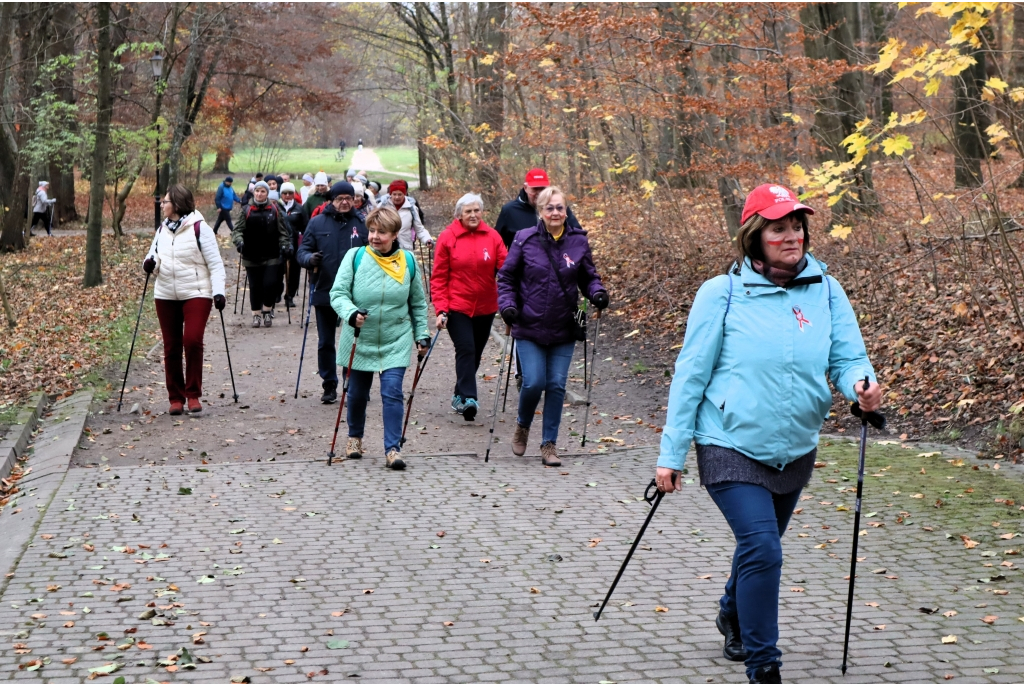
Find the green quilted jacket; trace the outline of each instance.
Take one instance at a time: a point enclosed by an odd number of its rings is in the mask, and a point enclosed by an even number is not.
[[[347,323],[350,317],[357,309],[365,309],[368,313],[360,334],[353,364],[355,370],[378,372],[393,368],[410,366],[414,341],[429,338],[426,301],[422,283],[415,270],[407,268],[412,264],[413,254],[406,252],[407,269],[402,285],[387,275],[369,254],[361,255],[358,269],[354,269],[355,258],[360,249],[352,249],[347,252],[338,271],[330,296],[331,305],[343,321],[337,360],[340,365],[347,367],[354,337],[354,328]]]

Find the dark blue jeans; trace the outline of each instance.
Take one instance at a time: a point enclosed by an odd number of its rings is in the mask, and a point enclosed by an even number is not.
[[[406,368],[398,367],[384,370],[380,374],[381,396],[383,408],[384,448],[386,453],[392,449],[401,450],[401,439],[404,415],[403,396],[403,382]],[[349,437],[363,438],[366,415],[366,409],[373,380],[373,372],[368,371],[352,370],[350,374],[348,393],[349,402],[347,414],[347,420],[349,428]]]
[[[336,388],[338,384],[336,344],[338,324],[338,315],[330,305],[314,306],[318,336],[318,372],[323,381],[322,385],[326,390],[329,386]]]
[[[736,482],[724,482],[706,486],[708,492],[725,517],[736,538],[731,574],[720,602],[721,611],[729,617],[738,616],[742,641],[748,655],[746,663],[748,678],[759,667],[775,662],[781,664],[781,651],[777,648],[779,588],[783,560],[781,538],[785,531],[802,489],[783,495],[775,495],[762,486]]]
[[[515,342],[519,355],[518,360],[523,379],[523,383],[520,393],[517,422],[524,427],[530,427],[542,393],[544,394],[542,444],[557,442],[557,437],[562,415],[569,366],[572,359],[575,342],[552,345],[541,345],[528,340],[517,340]]]

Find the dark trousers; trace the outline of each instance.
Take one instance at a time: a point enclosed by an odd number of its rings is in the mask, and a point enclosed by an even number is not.
[[[203,345],[205,327],[213,304],[211,299],[199,297],[181,301],[155,299],[155,306],[161,330],[164,347],[165,381],[169,400],[183,403],[189,398],[198,398],[202,395]],[[183,352],[185,364],[184,374],[182,369]]]
[[[336,388],[338,384],[336,340],[337,340],[338,316],[335,310],[329,304],[328,305],[314,306],[318,336],[318,372],[323,381],[322,385],[324,389]]]
[[[230,233],[234,228],[230,210],[221,208],[218,212],[218,216],[215,224],[213,228],[214,233],[216,234],[220,226],[224,222],[226,222]]]
[[[49,235],[51,233],[49,219],[49,211],[44,212],[33,212],[31,227],[29,228],[35,228],[36,225],[41,222]]]
[[[728,616],[738,616],[742,641],[749,654],[745,663],[748,677],[759,667],[775,662],[781,663],[781,651],[776,647],[779,635],[778,620],[779,588],[783,558],[781,539],[800,496],[801,489],[780,496],[759,485],[735,482],[723,482],[706,486],[706,490],[724,515],[734,534],[736,541],[731,573],[720,601],[721,611]]]
[[[495,313],[473,317],[457,312],[449,312],[446,327],[455,347],[456,355],[456,381],[454,394],[466,399],[478,399],[476,373],[479,367],[483,351],[489,337]]]
[[[253,312],[259,311],[263,308],[272,309],[275,304],[279,288],[278,273],[279,265],[264,265],[260,266],[245,266],[248,278],[250,307]]]

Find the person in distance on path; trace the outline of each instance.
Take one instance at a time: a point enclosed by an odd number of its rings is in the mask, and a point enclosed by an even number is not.
[[[234,225],[231,216],[231,211],[235,203],[241,204],[242,200],[237,193],[232,187],[233,177],[227,176],[222,183],[218,186],[215,196],[215,201],[218,211],[218,216],[213,228],[214,233],[217,233],[221,224],[226,221],[229,231],[234,231]]]
[[[163,221],[159,227],[142,266],[147,274],[155,274],[154,303],[160,326],[164,348],[165,380],[172,415],[182,415],[186,403],[190,413],[201,413],[204,331],[212,306],[222,311],[225,306],[225,271],[215,233],[196,209],[192,193],[180,183],[169,188],[162,201]],[[184,373],[182,366],[183,351],[185,362]]]
[[[781,652],[778,648],[778,597],[783,559],[781,541],[796,503],[814,468],[819,432],[833,402],[827,379],[849,400],[857,400],[864,411],[878,410],[882,396],[851,305],[838,281],[826,273],[826,266],[809,254],[808,215],[815,213],[781,185],[764,184],[748,194],[735,244],[739,256],[728,272],[703,283],[694,300],[671,386],[656,475],[657,488],[668,494],[679,487],[674,477],[681,471],[691,442],[695,442],[701,484],[724,515],[737,540],[731,571],[715,624],[725,638],[724,658],[744,662],[750,683],[780,683]],[[864,378],[870,378],[870,388],[863,390]]]
[[[542,191],[551,185],[546,170],[539,169],[532,169],[526,173],[523,186],[520,190],[518,196],[502,206],[494,227],[501,236],[507,248],[511,246],[513,239],[518,231],[536,226],[539,212],[537,208],[537,198]],[[569,226],[579,229],[581,226],[569,207],[566,205],[566,216],[565,223]]]
[[[340,181],[331,188],[332,201],[323,206],[324,210],[308,222],[297,256],[298,264],[313,271],[310,277],[313,288],[311,303],[316,313],[318,340],[318,371],[322,381],[323,393],[320,401],[329,405],[336,401],[338,381],[335,343],[339,319],[332,306],[330,293],[340,266],[345,256],[351,249],[367,245],[367,230],[362,218],[354,211],[354,190],[350,183]]]
[[[393,208],[378,208],[366,216],[369,246],[351,250],[345,256],[330,293],[331,307],[345,323],[338,352],[338,362],[347,366],[354,342],[356,352],[349,379],[348,434],[346,453],[349,459],[361,457],[367,403],[375,371],[380,377],[386,469],[402,470],[406,465],[401,456],[401,438],[404,414],[402,382],[409,365],[414,339],[420,355],[425,354],[429,340],[426,302],[422,282],[415,272],[416,266],[412,253],[400,248],[396,239],[403,223]],[[357,341],[354,332],[357,327],[362,330]]]
[[[50,228],[52,208],[57,199],[50,199],[47,195],[48,181],[39,181],[39,183],[33,199],[33,214],[30,229],[30,235],[34,235],[31,231],[41,221],[48,235],[53,235]]]
[[[519,351],[519,361],[523,379],[512,446],[513,453],[519,456],[525,454],[535,410],[544,392],[543,427],[540,458],[545,466],[560,466],[556,446],[569,367],[577,338],[575,315],[580,291],[601,311],[609,305],[609,298],[595,267],[586,231],[566,224],[566,202],[560,188],[550,186],[538,196],[537,203],[541,219],[537,225],[517,233],[498,277],[499,307],[503,321],[512,327],[511,333]]]
[[[381,203],[380,207],[390,207],[398,213],[402,222],[402,227],[398,235],[398,241],[401,248],[405,250],[413,250],[414,241],[418,240],[428,246],[433,245],[433,239],[423,225],[416,201],[408,194],[408,182],[396,178],[388,187],[388,194]]]
[[[456,380],[451,407],[467,421],[473,420],[479,410],[476,376],[498,306],[496,274],[505,262],[507,251],[498,233],[482,221],[483,201],[479,194],[465,194],[456,204],[453,222],[441,232],[437,241],[433,271],[431,275],[431,291],[439,329],[446,328],[455,346],[456,362]]]
[[[279,204],[284,223],[289,233],[292,250],[292,254],[285,262],[285,267],[281,277],[285,282],[284,296],[286,306],[290,308],[295,307],[294,297],[299,287],[300,275],[300,269],[296,257],[302,235],[307,224],[307,220],[301,204],[297,201],[293,183],[285,181],[281,187],[281,198]]]
[[[306,214],[307,220],[311,219],[314,211],[319,207],[324,204],[331,201],[330,194],[329,180],[325,172],[319,170],[313,180],[313,192],[309,194],[306,200],[303,204],[303,209]]]
[[[291,239],[283,220],[280,205],[268,199],[269,188],[266,182],[260,181],[254,185],[252,203],[244,208],[232,234],[232,241],[241,255],[248,279],[250,303],[253,316],[252,328],[257,328],[261,326],[269,328],[273,325],[274,309],[280,286],[279,270],[284,259],[288,259],[292,253]]]

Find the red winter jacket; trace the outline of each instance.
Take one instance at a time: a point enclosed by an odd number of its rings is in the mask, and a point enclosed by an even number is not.
[[[496,275],[506,259],[507,251],[499,234],[483,221],[475,231],[465,229],[459,220],[455,220],[441,233],[436,242],[433,272],[431,276],[431,294],[435,312],[458,312],[471,317],[493,314],[498,310]]]

